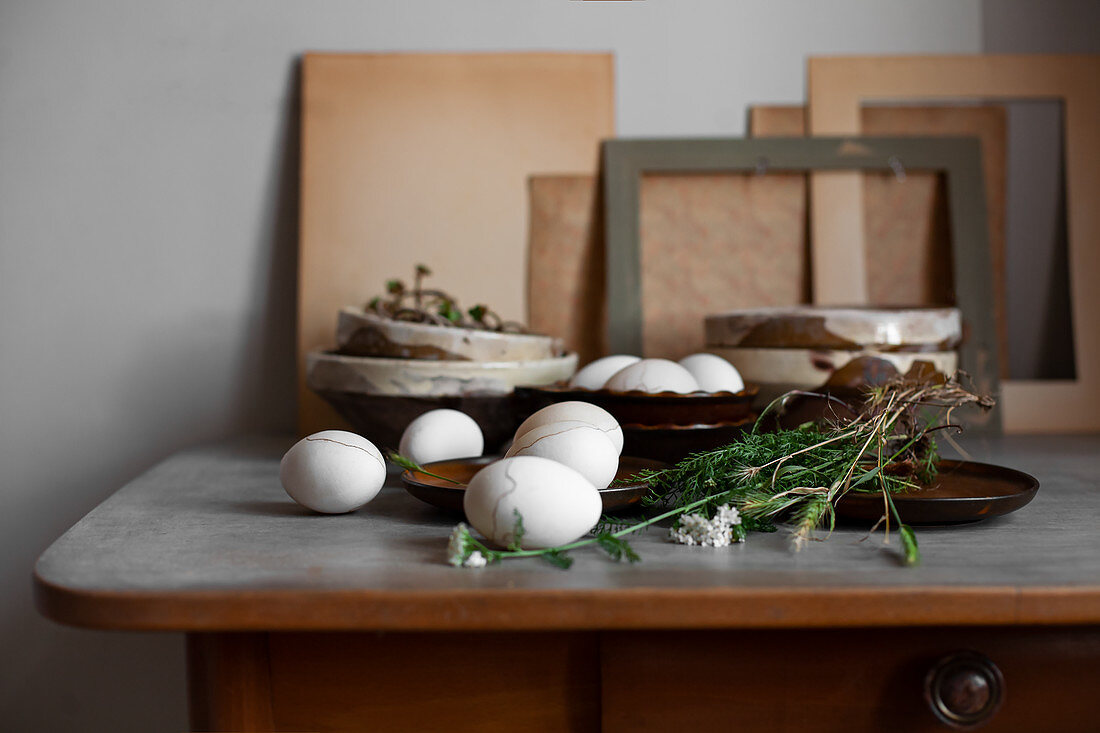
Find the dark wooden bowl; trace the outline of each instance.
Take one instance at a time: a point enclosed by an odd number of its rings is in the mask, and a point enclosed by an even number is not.
[[[423,466],[427,470],[461,483],[461,486],[422,473],[405,470],[400,477],[407,491],[415,497],[429,504],[454,513],[463,514],[463,499],[466,485],[480,469],[499,459],[499,455],[429,463]],[[625,456],[620,458],[620,464],[613,485],[599,491],[605,512],[612,512],[628,508],[638,503],[649,488],[647,484],[630,480],[637,472],[648,469],[658,470],[668,467],[664,462]]]
[[[650,425],[622,424],[624,439],[624,452],[670,463],[676,463],[693,453],[717,449],[736,440],[745,432],[752,429],[757,417],[751,414],[740,421],[716,424],[678,425]]]
[[[513,394],[469,396],[418,396],[378,395],[328,390],[314,390],[323,398],[343,417],[349,422],[354,430],[382,448],[397,449],[403,432],[412,420],[431,409],[449,408],[464,412],[477,422],[483,433],[486,452],[496,452],[511,438],[519,423]]]
[[[753,403],[758,393],[756,385],[747,385],[742,391],[735,393],[726,392],[710,393],[700,392],[681,394],[672,392],[650,393],[633,391],[621,392],[606,389],[594,390],[583,389],[559,383],[545,386],[516,388],[517,408],[527,416],[553,403],[576,400],[596,404],[609,412],[622,424],[659,426],[664,425],[713,425],[739,422],[751,416]]]

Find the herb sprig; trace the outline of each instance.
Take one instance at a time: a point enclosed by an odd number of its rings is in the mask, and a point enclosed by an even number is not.
[[[949,421],[955,408],[970,405],[989,410],[994,403],[991,397],[976,394],[963,386],[958,376],[944,381],[900,379],[868,391],[860,413],[851,421],[822,426],[807,425],[774,432],[759,432],[765,415],[782,409],[788,394],[769,405],[752,431],[735,442],[715,450],[693,454],[669,469],[640,472],[637,477],[648,482],[651,490],[643,502],[658,514],[626,523],[600,522],[597,535],[558,547],[524,550],[517,539],[507,550],[491,549],[472,536],[466,524],[459,524],[452,534],[448,559],[453,565],[478,566],[511,558],[540,557],[563,569],[572,565],[571,551],[597,544],[614,559],[635,562],[640,558],[623,538],[667,519],[675,519],[672,536],[683,518],[692,513],[708,520],[736,508],[741,522],[728,526],[731,541],[741,541],[749,531],[775,531],[778,524],[790,522],[793,549],[801,549],[819,527],[834,528],[836,503],[850,491],[883,494],[882,519],[886,543],[893,523],[900,537],[902,562],[913,567],[922,559],[914,530],[903,522],[891,495],[932,483],[938,458],[933,432],[954,426]]]

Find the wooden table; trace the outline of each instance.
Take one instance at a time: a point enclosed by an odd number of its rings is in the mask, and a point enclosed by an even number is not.
[[[658,529],[636,539],[641,565],[615,564],[595,550],[578,552],[569,572],[534,559],[475,570],[445,565],[446,540],[455,520],[391,486],[363,510],[343,516],[312,515],[291,502],[278,484],[278,460],[291,440],[244,440],[175,455],[117,492],[56,541],[39,559],[34,574],[40,612],[61,623],[90,628],[186,632],[192,723],[196,730],[611,730],[884,730],[942,730],[923,697],[926,674],[940,658],[964,648],[985,654],[1003,673],[1003,705],[985,730],[1099,730],[1093,694],[1100,677],[1100,436],[1008,438],[965,443],[975,457],[1037,475],[1043,486],[1032,504],[1015,514],[971,525],[920,529],[923,566],[909,570],[896,565],[896,549],[860,529],[844,529],[794,555],[782,534],[754,535],[743,545],[719,549],[672,546]]]

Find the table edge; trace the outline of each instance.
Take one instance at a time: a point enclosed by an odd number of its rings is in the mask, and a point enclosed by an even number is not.
[[[565,630],[833,628],[912,626],[1100,625],[1100,586],[920,586],[871,587],[859,586],[783,588],[766,587],[583,589],[526,590],[522,589],[404,590],[346,589],[292,589],[157,591],[117,591],[74,589],[49,582],[34,573],[35,604],[41,614],[61,624],[91,629],[149,631],[337,631],[540,631]]]

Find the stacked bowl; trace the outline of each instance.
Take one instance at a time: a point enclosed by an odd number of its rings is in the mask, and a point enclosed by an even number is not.
[[[734,374],[739,389],[735,392],[713,387],[716,391],[703,391],[681,364],[662,359],[641,359],[627,355],[613,355],[589,364],[569,382],[517,390],[518,401],[525,413],[532,413],[553,403],[578,401],[592,403],[606,410],[620,423],[624,438],[624,454],[673,463],[692,453],[714,449],[733,441],[755,422],[756,416],[752,409],[757,392],[755,386],[742,384],[739,376],[725,365]],[[652,370],[665,371],[670,368],[684,371],[690,383],[675,388]],[[587,375],[594,370],[601,372],[605,364],[626,365],[609,379],[587,380]],[[636,366],[644,370],[637,375],[650,383],[644,388],[631,386],[624,375]],[[700,355],[713,362],[720,361],[709,355]]]
[[[307,384],[328,402],[364,436],[381,445],[396,447],[405,426],[422,413],[439,408],[458,409],[474,418],[483,431],[487,449],[496,448],[510,437],[518,421],[512,393],[517,385],[546,385],[568,378],[576,370],[576,354],[563,354],[559,340],[547,336],[490,331],[395,320],[351,307],[340,310],[335,351],[314,351],[307,356]]]
[[[705,323],[707,351],[725,358],[737,368],[747,382],[758,383],[763,404],[792,389],[839,393],[882,383],[898,376],[952,377],[957,368],[957,348],[963,336],[959,309],[947,307],[828,307],[798,306],[786,308],[766,308],[732,311],[707,317]]]

